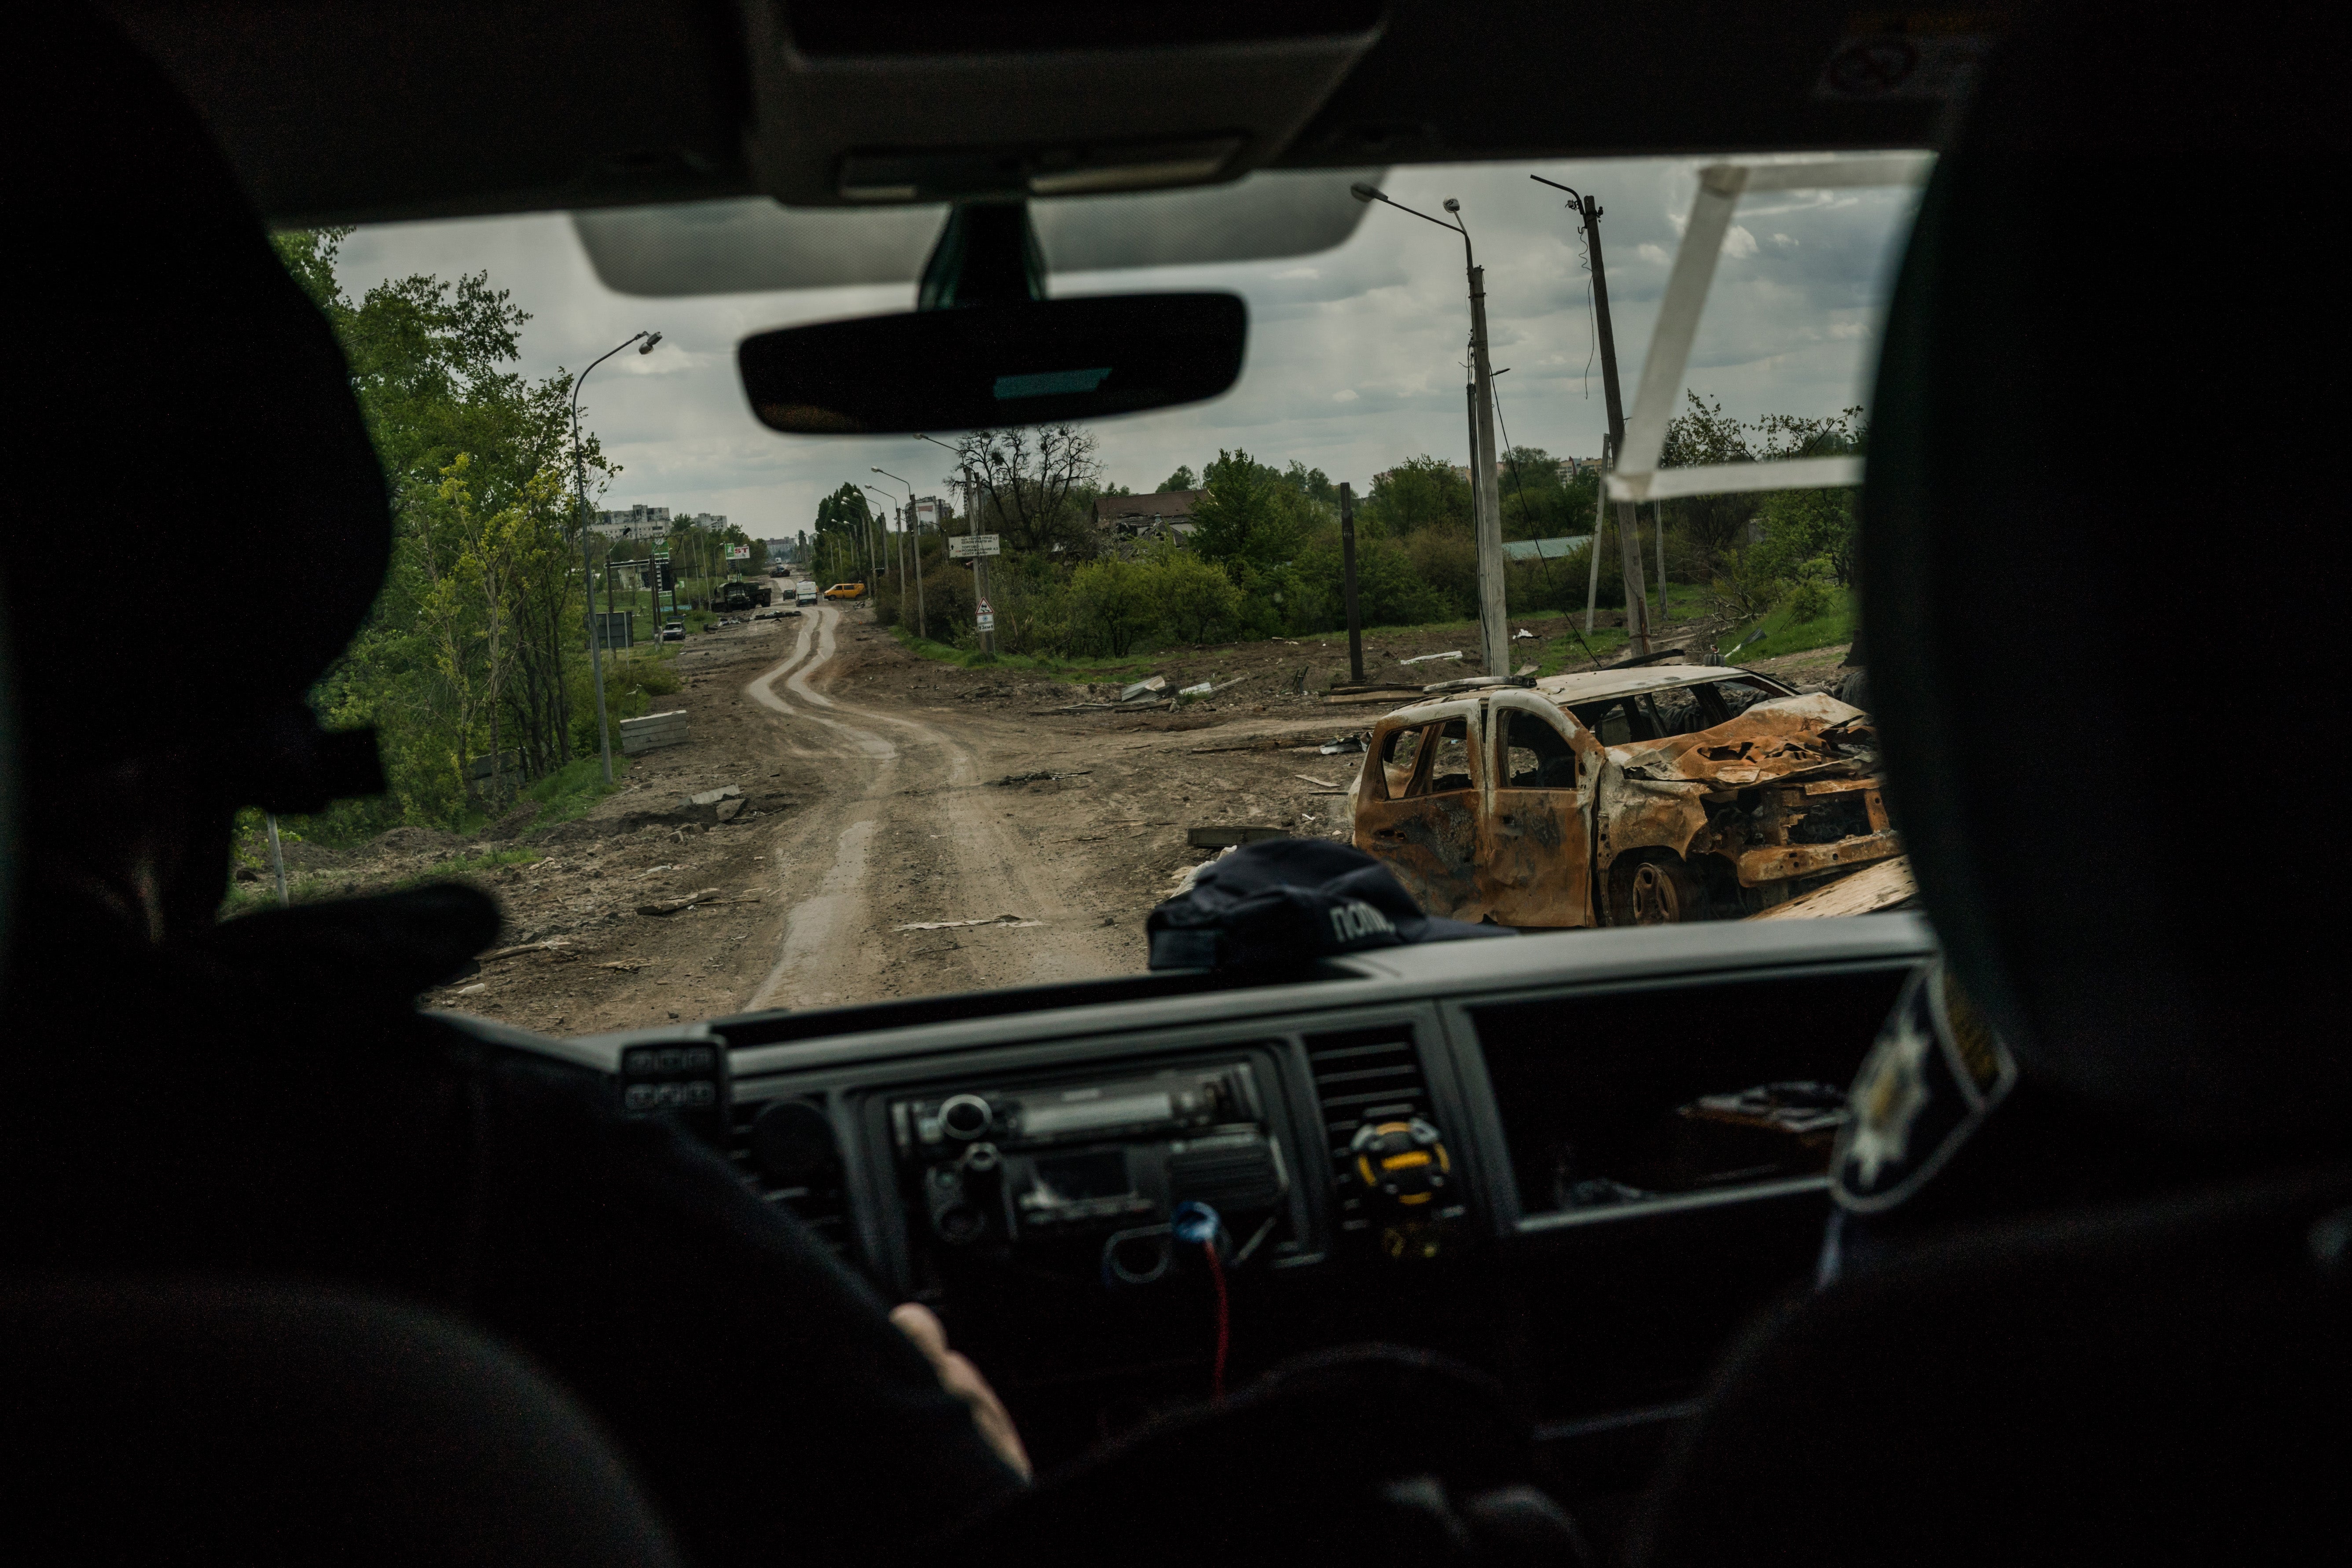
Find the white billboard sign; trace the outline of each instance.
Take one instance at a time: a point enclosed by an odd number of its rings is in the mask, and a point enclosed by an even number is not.
[[[994,556],[1001,553],[998,534],[984,534],[951,536],[949,541],[950,557]]]

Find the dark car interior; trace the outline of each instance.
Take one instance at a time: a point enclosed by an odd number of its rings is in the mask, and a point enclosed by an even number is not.
[[[1278,973],[1174,973],[724,1018],[565,1042],[469,1027],[608,1074],[616,1111],[677,1117],[891,1300],[929,1304],[1003,1396],[1042,1471],[1300,1354],[1367,1342],[1434,1351],[1493,1377],[1518,1404],[1539,1484],[1612,1563],[2266,1561],[2341,1513],[2352,1369],[2343,1036],[2315,997],[2335,905],[2315,855],[2189,799],[2143,705],[2021,714],[2055,661],[2077,691],[2133,690],[2146,600],[2104,553],[2118,529],[2163,543],[2210,539],[2225,478],[2183,468],[2144,388],[2160,382],[2146,321],[2175,319],[2119,166],[2159,159],[2190,189],[2224,173],[2300,211],[2321,149],[2341,145],[2298,22],[2154,7],[2093,26],[1999,5],[1917,18],[1814,1],[1769,7],[1285,0],[1160,7],[1030,0],[603,0],[463,6],[425,0],[111,0],[100,8],[186,94],[268,223],[284,226],[768,197],[802,208],[921,200],[982,204],[1234,180],[1254,171],[1563,155],[1932,148],[1942,156],[1888,325],[1865,503],[1866,584],[1881,734],[1926,912],[1558,934],[1382,950]],[[251,1508],[300,1515],[312,1561],[672,1562],[656,1513],[571,1395],[467,1327],[344,1300],[332,1332],[278,1333],[275,1288],[139,1290],[12,1279],[0,1310],[10,1452],[96,1512],[172,1511],[191,1542],[236,1542]],[[2014,1204],[1943,1216],[1914,1258],[1814,1294],[1844,1095],[1909,977],[1939,954],[1958,966],[2055,1100],[2144,1152],[2102,1173],[2070,1168],[2064,1137],[2022,1150]],[[2331,574],[2299,464],[2341,395],[2310,363],[2265,372],[2195,442],[2274,446],[2287,495],[2262,555]],[[2284,353],[2282,298],[2319,282],[2307,236],[2215,261],[2199,337]],[[2309,721],[2299,675],[2248,688],[2210,660],[2168,673],[2174,715],[2221,692],[2284,726]],[[1609,741],[1686,732],[1743,706],[1714,689],[1578,716]],[[2258,616],[2237,652],[2282,672],[2319,668],[2313,616]],[[1461,736],[1427,732],[1423,790],[1469,787]],[[1179,1215],[1211,1204],[1228,1235],[1220,1268]],[[1560,759],[1513,733],[1502,751],[1518,784]],[[383,1430],[472,1435],[403,1456]]]

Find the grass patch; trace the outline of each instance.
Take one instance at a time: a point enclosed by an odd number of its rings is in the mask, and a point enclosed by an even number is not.
[[[437,882],[483,874],[504,867],[529,864],[541,858],[537,851],[526,849],[503,849],[452,858],[425,870],[367,889],[372,892],[403,891]],[[273,875],[266,868],[258,882],[233,883],[215,917],[221,921],[277,908],[278,901]],[[289,902],[299,905],[346,896],[343,889],[357,879],[346,874],[331,872],[289,877]]]
[[[615,752],[614,784],[604,782],[601,757],[580,757],[527,787],[519,798],[538,801],[542,808],[529,828],[532,833],[580,817],[619,787],[626,768],[635,765],[635,759]]]
[[[1801,623],[1794,620],[1787,605],[1773,611],[1736,636],[1723,639],[1722,646],[1727,660],[1743,663],[1852,642],[1858,618],[1852,591],[1841,589],[1832,592],[1829,606],[1822,615]]]
[[[1132,655],[1126,658],[1066,658],[1000,653],[992,656],[919,637],[902,626],[890,626],[889,634],[916,657],[961,667],[1025,670],[1079,684],[1150,672],[1150,661]]]

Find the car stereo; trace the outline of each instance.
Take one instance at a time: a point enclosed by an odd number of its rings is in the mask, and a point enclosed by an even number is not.
[[[890,1102],[887,1116],[907,1185],[910,1219],[952,1247],[988,1242],[1014,1247],[1112,1237],[1165,1226],[1176,1205],[1190,1200],[1209,1204],[1231,1223],[1271,1215],[1288,1195],[1291,1180],[1251,1061],[1226,1061],[1081,1082],[1014,1082],[932,1092]]]

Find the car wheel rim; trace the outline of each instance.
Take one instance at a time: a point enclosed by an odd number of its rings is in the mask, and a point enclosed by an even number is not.
[[[1633,887],[1634,920],[1635,924],[1679,923],[1679,900],[1673,879],[1655,864],[1645,864],[1636,872]]]

